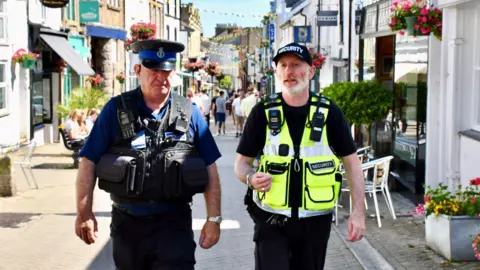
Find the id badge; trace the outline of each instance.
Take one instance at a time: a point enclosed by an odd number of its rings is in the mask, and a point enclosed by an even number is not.
[[[132,141],[131,144],[132,149],[145,149],[146,147],[146,142],[145,133],[144,131],[140,131],[135,137]]]

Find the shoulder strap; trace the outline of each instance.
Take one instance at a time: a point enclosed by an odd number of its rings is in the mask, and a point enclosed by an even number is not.
[[[269,109],[269,108],[281,106],[283,99],[281,93],[275,93],[268,96],[266,96],[262,98],[262,102],[264,103],[265,109]]]
[[[172,93],[170,108],[170,113],[168,121],[169,126],[174,125],[176,131],[184,133],[188,133],[190,121],[192,113],[192,103],[186,98],[182,96]]]

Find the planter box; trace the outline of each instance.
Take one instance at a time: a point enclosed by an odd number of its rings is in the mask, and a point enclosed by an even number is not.
[[[439,215],[438,217],[431,215],[426,218],[425,226],[426,234],[426,241],[428,246],[443,256],[447,259],[455,261],[476,261],[472,247],[472,242],[474,238],[480,231],[480,220],[478,217],[462,216],[455,216]]]

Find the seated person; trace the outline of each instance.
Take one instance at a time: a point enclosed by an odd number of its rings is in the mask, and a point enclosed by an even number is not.
[[[69,117],[64,126],[65,132],[66,132],[66,136],[69,141],[76,141],[83,140],[88,134],[89,133],[85,134],[85,129],[81,129],[79,123],[81,120],[82,114],[81,116],[81,111],[77,109],[73,109],[69,115]]]

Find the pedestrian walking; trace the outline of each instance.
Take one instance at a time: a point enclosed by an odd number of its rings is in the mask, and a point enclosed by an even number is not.
[[[232,110],[234,111],[233,116],[236,120],[236,136],[237,138],[242,135],[244,124],[244,117],[241,108],[241,103],[244,98],[244,92],[240,90],[238,93],[238,97],[236,97],[232,103]]]
[[[235,164],[235,173],[240,180],[248,185],[245,201],[250,215],[254,222],[255,264],[256,270],[290,270],[294,269],[311,270],[323,269],[331,226],[334,205],[339,195],[343,176],[338,170],[340,159],[344,165],[353,202],[353,210],[348,222],[348,241],[357,241],[361,239],[365,231],[363,174],[349,127],[340,108],[327,97],[309,91],[309,81],[314,77],[315,71],[310,54],[305,46],[293,43],[280,48],[274,59],[276,66],[276,87],[280,88],[281,92],[266,97],[253,108],[246,122],[245,128],[237,149],[238,154]],[[258,152],[262,152],[257,172],[253,170],[251,164]]]
[[[97,177],[99,188],[109,193],[113,202],[110,234],[113,247],[113,258],[117,269],[151,269],[194,270],[196,244],[193,238],[191,204],[193,194],[205,193],[207,216],[199,241],[201,247],[207,249],[215,245],[220,237],[221,210],[220,187],[216,161],[221,155],[200,110],[184,97],[172,93],[170,86],[175,75],[176,54],[184,50],[184,44],[163,40],[146,40],[131,44],[132,51],[139,56],[140,62],[134,68],[140,84],[137,89],[123,93],[113,98],[105,105],[94,126],[88,140],[79,154],[82,158],[76,185],[77,199],[76,235],[87,244],[96,243],[97,222],[92,209],[94,189]]]
[[[223,131],[223,135],[227,134],[226,133],[226,112],[227,112],[226,108],[226,104],[227,102],[225,97],[225,93],[222,89],[220,92],[220,96],[215,100],[216,116],[216,120],[218,123],[218,127],[217,125],[218,131],[218,135],[222,134],[222,129]]]

